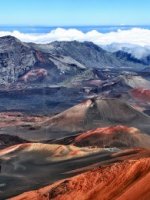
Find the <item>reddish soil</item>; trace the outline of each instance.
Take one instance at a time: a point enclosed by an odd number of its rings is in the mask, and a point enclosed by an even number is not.
[[[40,79],[44,79],[47,75],[48,73],[46,69],[42,68],[38,69],[35,69],[31,70],[25,74],[25,75],[20,78],[21,81],[27,82],[30,81],[28,82],[32,81],[35,81]]]
[[[16,197],[9,199],[12,200],[71,200],[114,200],[112,199],[119,200],[134,200],[132,199],[141,200],[149,200],[150,198],[150,151],[146,150],[142,150],[137,157],[137,155],[124,161],[119,161],[115,163],[105,166],[94,169],[73,177],[62,181],[60,181],[54,184],[38,190],[24,193]]]
[[[73,144],[77,146],[89,146],[108,147],[120,147],[118,148],[127,147],[150,147],[150,136],[147,135],[143,133],[141,133],[139,129],[133,127],[129,127],[120,125],[116,126],[113,126],[101,128],[98,128],[94,130],[91,130],[81,134],[74,139]]]
[[[0,113],[0,128],[13,126],[22,125],[35,125],[33,124],[37,125],[37,124],[42,122],[46,120],[47,118],[48,120],[48,117],[42,116],[28,116],[18,112],[2,112],[4,113]]]
[[[131,93],[134,98],[138,99],[143,101],[150,102],[150,89],[137,88],[137,89],[132,90]]]

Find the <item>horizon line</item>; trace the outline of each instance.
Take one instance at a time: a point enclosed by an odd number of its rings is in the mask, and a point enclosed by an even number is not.
[[[7,26],[11,27],[12,25],[12,27],[15,26],[22,27],[26,26],[33,27],[31,26],[44,27],[85,27],[92,26],[96,27],[105,26],[103,27],[107,26],[105,27],[110,26],[117,26],[119,27],[130,26],[128,27],[132,26],[130,27],[135,26],[150,26],[150,24],[106,24],[102,25],[104,24],[96,25],[92,24],[88,25],[82,24],[84,25],[80,24],[82,25],[50,25],[46,24],[48,25],[34,24],[0,24],[0,27],[4,26],[8,27]]]

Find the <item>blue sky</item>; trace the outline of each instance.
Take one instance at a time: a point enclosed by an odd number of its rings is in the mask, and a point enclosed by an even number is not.
[[[128,25],[150,25],[150,0],[0,0],[0,24],[3,25],[49,25],[53,26],[66,25],[117,25],[123,24]]]

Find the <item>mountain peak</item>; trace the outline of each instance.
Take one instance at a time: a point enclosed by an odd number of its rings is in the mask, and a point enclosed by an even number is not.
[[[15,37],[10,35],[8,35],[6,36],[0,37],[0,44],[2,42],[6,43],[7,42],[20,42],[21,44],[21,41]]]

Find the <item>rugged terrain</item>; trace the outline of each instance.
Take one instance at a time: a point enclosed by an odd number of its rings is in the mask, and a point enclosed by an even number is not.
[[[150,169],[150,163],[149,152],[141,150],[136,154],[124,157],[125,161],[120,160],[114,164],[109,164],[105,165],[101,164],[101,167],[95,168],[72,178],[68,178],[63,181],[59,181],[53,185],[37,190],[25,193],[16,197],[10,199],[13,200],[20,200],[22,199],[27,200],[31,198],[34,200],[46,200],[50,199],[63,200],[71,200],[69,199],[79,200],[77,199],[86,200],[84,199],[93,200],[115,199],[119,200],[130,199],[130,200],[134,199],[141,200],[139,199],[147,200],[149,199],[150,193],[149,181],[150,179],[149,175]],[[118,157],[114,153],[113,158]]]
[[[111,97],[119,97],[129,101],[131,94],[127,93],[132,89],[139,88],[148,89],[150,86],[147,69],[149,68],[149,63],[139,63],[127,56],[125,59],[115,53],[108,52],[100,47],[90,42],[85,42],[81,43],[76,41],[66,42],[55,42],[47,44],[42,44],[24,43],[11,36],[0,37],[0,94],[1,100],[0,111],[14,111],[46,115],[58,113],[76,104],[89,97],[99,95]],[[123,52],[124,57],[127,52]],[[40,98],[42,94],[43,98]]]
[[[6,199],[19,200],[23,199],[44,200],[52,199],[61,200],[69,200],[73,199],[82,200],[110,200],[114,199],[119,200],[129,199],[146,200],[150,199],[149,187],[150,177],[150,85],[150,68],[149,55],[142,57],[136,57],[129,51],[120,50],[116,52],[112,51],[108,51],[90,42],[79,42],[75,41],[67,42],[54,42],[47,44],[24,43],[13,37],[10,36],[0,37],[0,200]]]

